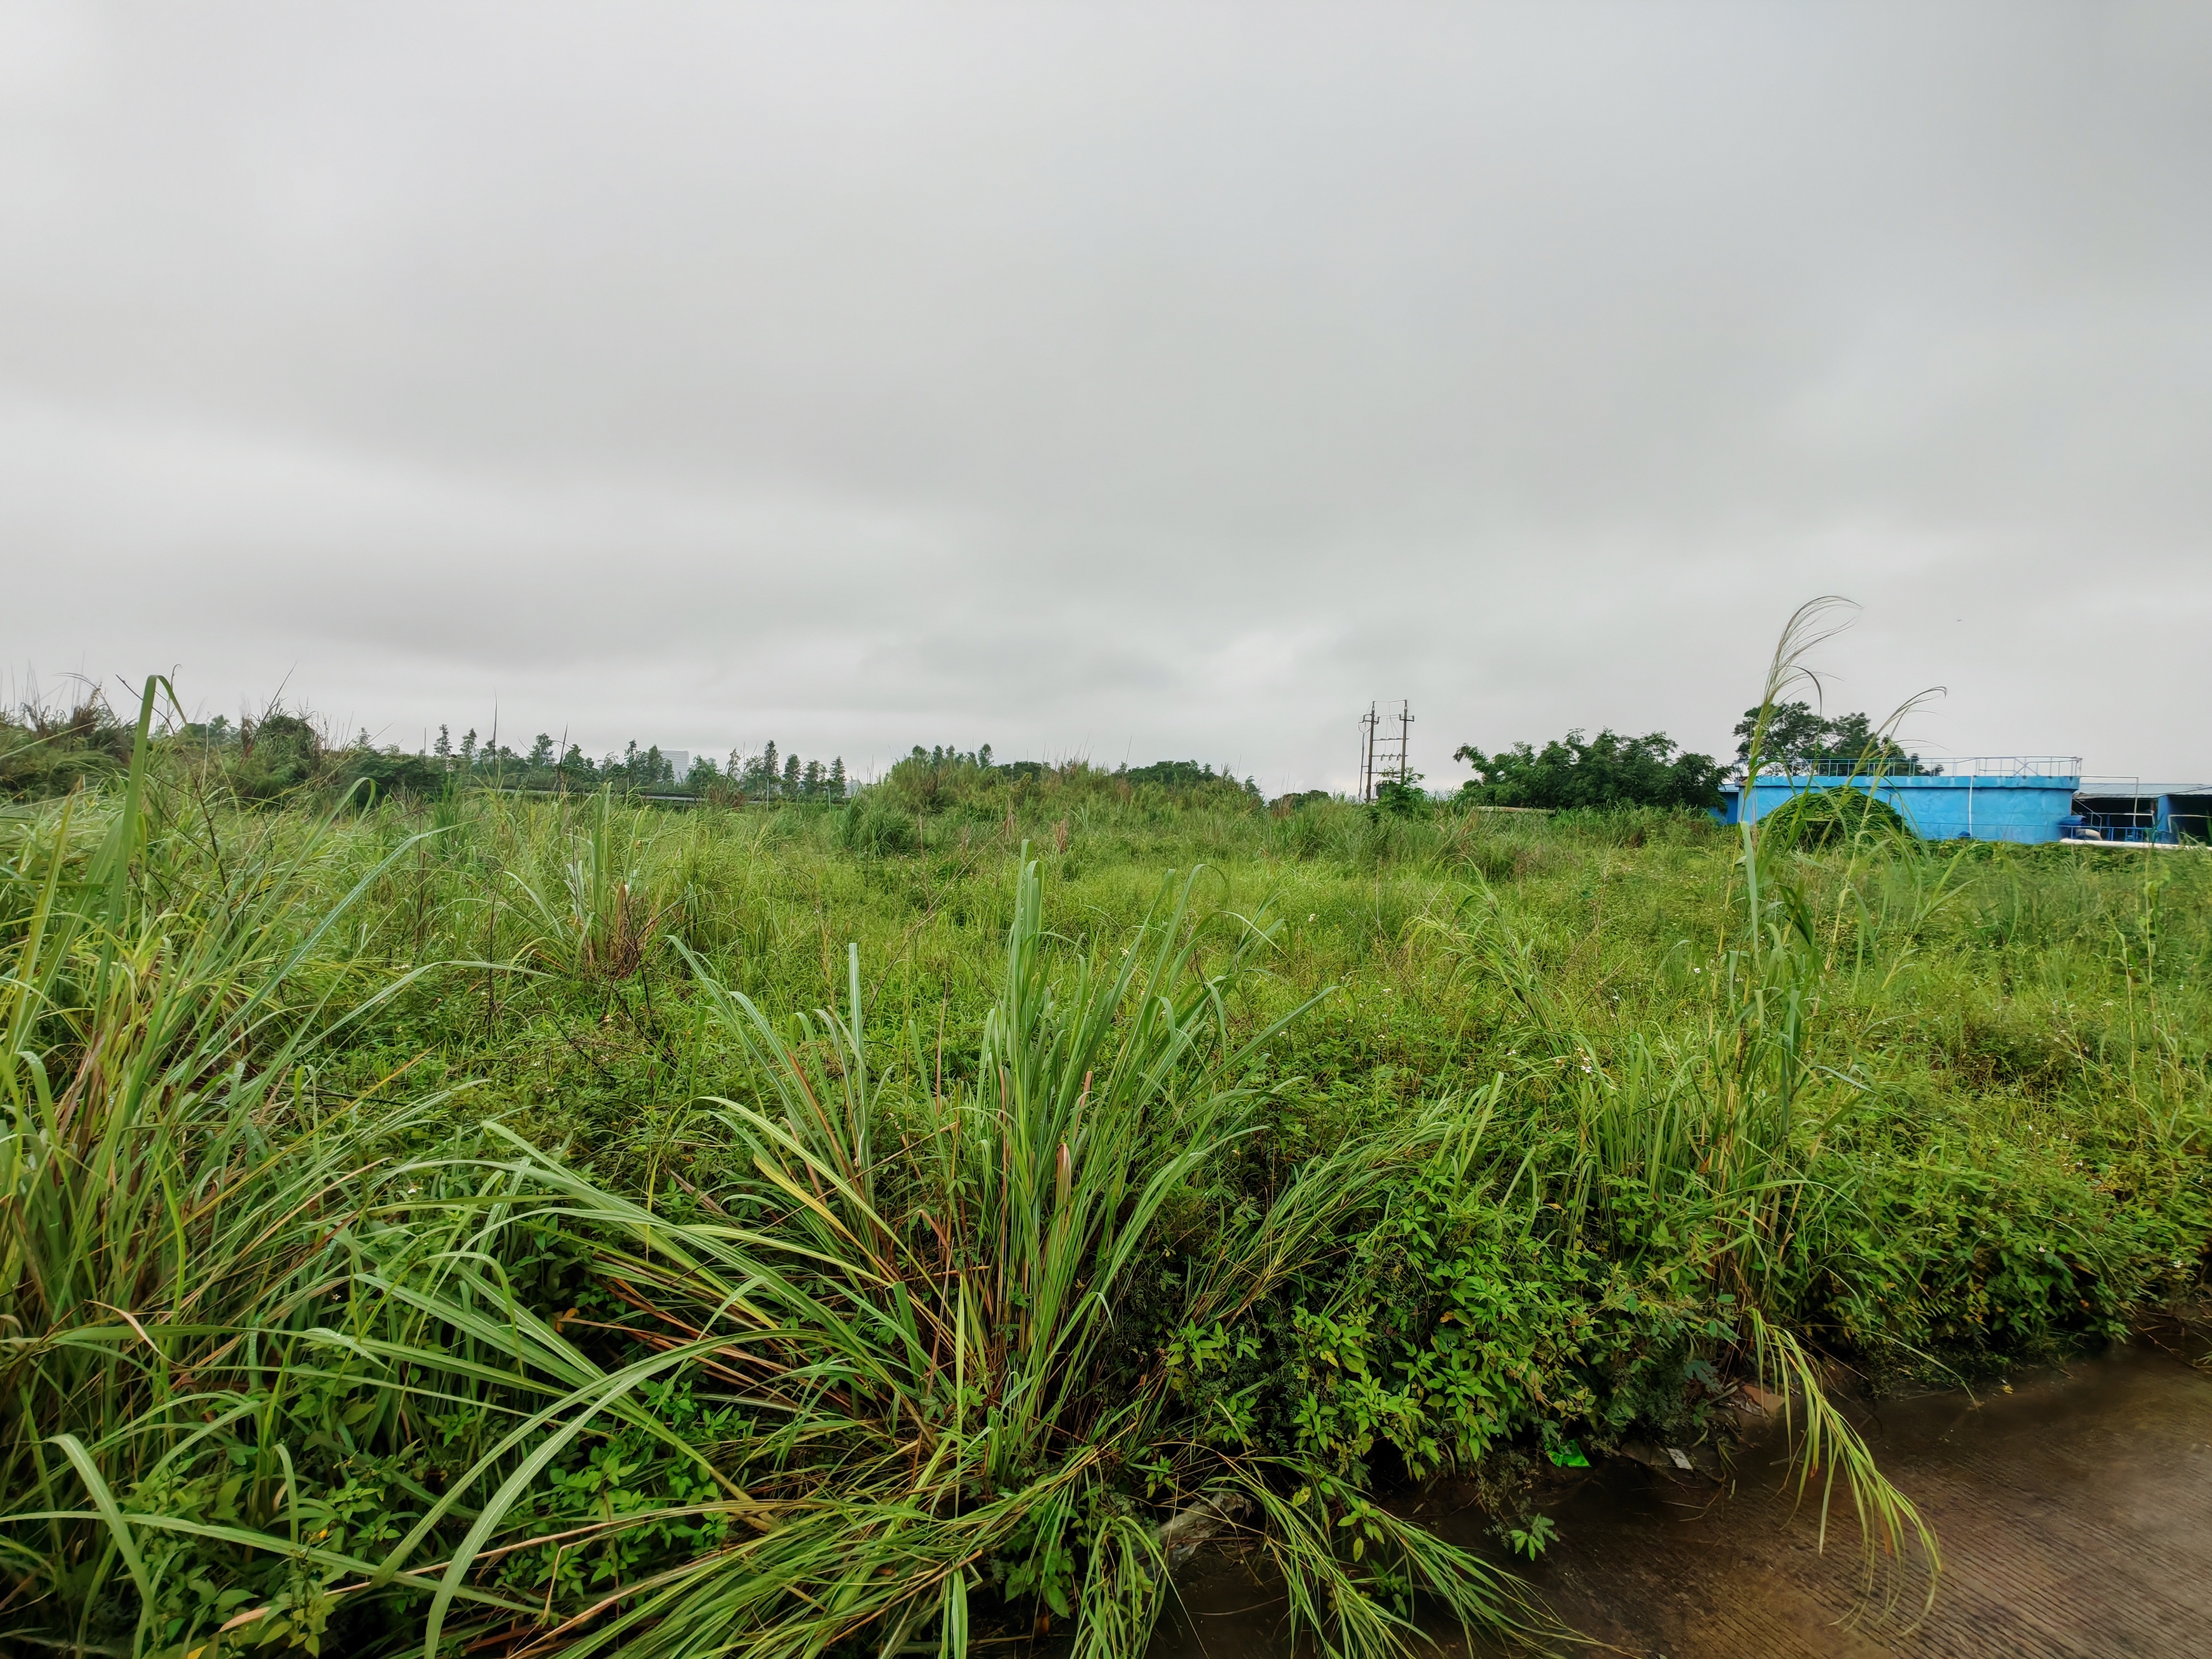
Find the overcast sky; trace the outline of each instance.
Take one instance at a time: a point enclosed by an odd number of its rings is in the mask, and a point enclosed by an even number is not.
[[[1933,753],[2080,752],[2095,774],[2212,774],[2212,6],[1362,5],[410,5],[0,6],[0,661],[15,686],[167,671],[206,713],[286,699],[412,749],[439,721],[585,744],[794,749],[879,767],[917,741],[1110,763],[1195,756],[1282,789],[1346,783],[1370,700],[1412,699],[1415,762],[1437,786],[1466,775],[1449,751],[1612,725],[1722,751],[1796,603],[1832,591],[1865,607],[1858,628],[1824,649],[1832,708],[1881,711],[1931,683],[1949,691],[1908,728]]]

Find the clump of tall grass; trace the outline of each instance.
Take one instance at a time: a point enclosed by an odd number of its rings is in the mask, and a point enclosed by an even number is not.
[[[0,799],[27,799],[58,796],[78,787],[112,781],[127,769],[131,747],[131,728],[118,720],[96,687],[88,687],[71,707],[52,706],[33,698],[15,711],[0,711]]]
[[[611,787],[604,787],[590,797],[584,827],[570,836],[556,890],[519,870],[507,872],[520,897],[519,911],[532,934],[538,954],[575,977],[620,981],[636,976],[681,899],[658,890],[650,878],[651,837],[642,832],[643,816],[635,811],[617,812]]]
[[[298,1142],[271,1129],[336,987],[304,971],[336,913],[302,916],[304,851],[288,866],[252,861],[156,905],[132,870],[162,859],[144,817],[148,736],[156,687],[149,684],[126,787],[87,856],[77,856],[82,798],[25,825],[5,871],[10,915],[0,1002],[0,1083],[9,1117],[0,1144],[0,1488],[12,1496],[0,1548],[15,1573],[15,1639],[95,1644],[111,1633],[99,1611],[113,1577],[126,1574],[143,1607],[135,1647],[148,1645],[148,1621],[180,1592],[161,1576],[173,1552],[136,1531],[121,1508],[150,1487],[175,1487],[228,1448],[244,1414],[235,1384],[264,1316],[281,1328],[288,1304],[316,1294],[301,1274],[355,1149],[331,1137]],[[266,1505],[277,1472],[264,1466],[231,1510]],[[179,1616],[188,1629],[233,1609],[212,1605]],[[286,1485],[295,1520],[301,1494]]]
[[[780,1024],[698,969],[705,994],[751,1058],[759,1094],[716,1103],[748,1172],[702,1200],[708,1216],[676,1223],[545,1160],[518,1156],[515,1178],[562,1195],[566,1218],[606,1238],[599,1270],[629,1302],[648,1343],[690,1350],[744,1423],[720,1453],[744,1484],[748,1521],[724,1546],[633,1587],[597,1626],[578,1620],[557,1633],[580,1652],[817,1651],[862,1632],[885,1652],[916,1640],[964,1652],[983,1588],[1067,1622],[1076,1652],[1134,1656],[1147,1639],[1167,1585],[1161,1503],[1252,1510],[1326,1652],[1403,1651],[1418,1632],[1368,1582],[1384,1567],[1474,1628],[1510,1630],[1525,1611],[1511,1583],[1476,1559],[1394,1517],[1377,1520],[1374,1557],[1352,1556],[1327,1496],[1346,1489],[1330,1470],[1209,1445],[1180,1421],[1157,1367],[1127,1391],[1100,1387],[1100,1364],[1161,1209],[1247,1133],[1258,1097],[1245,1079],[1251,1059],[1290,1017],[1237,1039],[1224,1002],[1272,928],[1245,923],[1208,974],[1198,972],[1188,878],[1114,961],[1056,963],[1036,865],[1021,871],[1000,991],[967,1079],[941,1085],[910,1028],[903,1097],[872,1069],[855,951],[846,1009]],[[1370,1196],[1404,1145],[1371,1144],[1316,1166],[1239,1229],[1185,1293],[1193,1318],[1234,1317],[1328,1247],[1333,1224]]]
[[[344,946],[349,912],[412,843],[404,841],[334,899],[325,891],[331,824],[287,848],[269,838],[213,859],[148,811],[149,682],[120,799],[95,805],[76,796],[22,825],[1,873],[0,1097],[0,1557],[11,1583],[0,1596],[0,1629],[9,1649],[211,1657],[223,1643],[367,1650],[420,1629],[412,1613],[441,1593],[527,1626],[532,1605],[492,1583],[444,1584],[439,1560],[514,1468],[556,1452],[588,1422],[673,1437],[583,1353],[516,1304],[497,1255],[499,1195],[472,1164],[405,1156],[437,1124],[435,1097],[406,1109],[323,1098],[313,1063],[323,1047],[409,989],[422,970],[368,976]]]

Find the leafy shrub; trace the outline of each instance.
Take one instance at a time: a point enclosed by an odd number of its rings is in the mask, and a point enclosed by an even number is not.
[[[1807,788],[1770,812],[1760,822],[1761,833],[1778,847],[1821,848],[1866,839],[1881,842],[1909,842],[1916,838],[1908,823],[1892,805],[1855,787]]]
[[[853,799],[838,817],[837,842],[843,849],[865,856],[879,857],[911,853],[919,846],[918,830],[913,817],[871,793]]]
[[[368,803],[398,794],[419,799],[436,794],[446,787],[448,775],[427,757],[389,750],[357,749],[348,753],[341,781],[349,786],[365,782],[364,798]]]
[[[1370,810],[1372,814],[1410,818],[1426,816],[1431,805],[1429,798],[1416,784],[1391,778],[1377,784]]]
[[[0,797],[15,799],[44,799],[64,794],[82,785],[94,784],[118,776],[130,758],[132,728],[116,719],[95,688],[66,714],[31,704],[12,715],[0,714]]]
[[[241,725],[239,747],[229,768],[228,781],[241,799],[265,802],[289,795],[318,781],[323,773],[324,747],[319,732],[302,716],[274,710],[258,720],[247,720]]]
[[[1363,1468],[1383,1445],[1414,1479],[1443,1468],[1468,1469],[1516,1436],[1557,1441],[1599,1405],[1584,1376],[1622,1322],[1590,1319],[1605,1265],[1577,1242],[1543,1237],[1528,1211],[1507,1212],[1488,1179],[1470,1178],[1472,1145],[1447,1145],[1392,1194],[1387,1211],[1360,1237],[1353,1264],[1325,1306],[1294,1309],[1285,1401],[1288,1438],[1345,1474]]]

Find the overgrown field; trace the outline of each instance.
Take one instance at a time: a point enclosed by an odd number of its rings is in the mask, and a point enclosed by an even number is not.
[[[1541,1632],[1504,1566],[1512,1534],[1535,1547],[1528,1472],[1641,1439],[1721,1438],[1745,1382],[1789,1398],[1814,1501],[1833,1480],[1836,1538],[1924,1565],[1929,1545],[1822,1393],[1849,1370],[1873,1389],[1964,1381],[2108,1338],[2201,1291],[2208,1261],[2212,854],[1917,846],[1875,825],[1821,851],[1746,842],[1694,816],[1374,815],[1348,805],[1055,793],[1051,775],[915,803],[884,787],[848,807],[652,811],[604,796],[240,806],[153,738],[112,780],[0,818],[0,1644],[24,1652],[958,1653],[993,1635],[1045,1633],[1079,1654],[1139,1653],[1181,1552],[1232,1528],[1272,1553],[1305,1632],[1334,1652],[1389,1652],[1437,1620]],[[1425,1533],[1391,1498],[1440,1470],[1474,1473],[1493,1495],[1501,1547],[1479,1558]]]

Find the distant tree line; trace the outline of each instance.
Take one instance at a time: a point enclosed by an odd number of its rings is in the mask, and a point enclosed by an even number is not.
[[[909,811],[933,812],[1000,799],[1024,786],[1064,794],[1101,794],[1127,800],[1149,793],[1154,799],[1229,799],[1243,805],[1261,799],[1255,780],[1237,781],[1230,771],[1192,760],[1162,761],[1133,768],[1126,764],[1109,770],[1078,761],[1054,765],[1035,760],[995,763],[991,744],[964,751],[953,745],[916,746],[890,768],[880,788],[888,800]]]
[[[724,765],[704,755],[691,761],[682,776],[659,745],[635,742],[594,760],[573,742],[562,751],[550,733],[539,732],[526,751],[479,737],[472,727],[454,740],[450,725],[441,725],[428,746],[415,751],[376,744],[364,729],[349,743],[335,743],[307,716],[273,707],[258,716],[185,722],[162,732],[163,748],[215,775],[240,799],[267,801],[313,787],[345,787],[366,781],[374,794],[433,795],[470,787],[499,787],[530,792],[582,792],[612,787],[617,793],[712,799],[723,802],[845,802],[852,789],[842,757],[826,762],[781,753],[772,740],[757,755],[732,750]],[[16,799],[52,794],[117,773],[128,762],[132,728],[115,717],[95,690],[67,714],[35,708],[0,714],[0,794]]]
[[[635,741],[596,758],[543,732],[524,750],[445,724],[417,750],[377,744],[366,730],[339,742],[308,715],[273,705],[258,714],[221,716],[159,727],[161,749],[243,801],[273,801],[310,790],[368,786],[371,795],[422,798],[482,787],[533,792],[584,792],[609,787],[622,793],[690,798],[726,805],[762,803],[847,805],[862,793],[839,756],[824,762],[781,751],[772,740],[756,753],[733,749],[720,763],[708,755],[690,759],[680,776],[669,751]],[[1122,802],[1256,804],[1256,781],[1188,758],[1103,769],[1084,762],[996,761],[991,746],[915,745],[871,789],[883,811],[927,813],[961,807],[1000,813],[1016,795],[1070,805],[1091,798]],[[115,715],[97,688],[89,686],[72,707],[0,710],[0,798],[46,798],[118,776],[129,763],[134,727]]]
[[[260,715],[187,723],[166,731],[164,746],[214,773],[240,799],[270,800],[310,787],[368,784],[374,793],[422,796],[483,786],[532,792],[580,792],[610,787],[624,793],[684,797],[732,805],[755,802],[845,805],[860,793],[840,757],[823,763],[767,744],[757,752],[692,758],[681,777],[662,748],[635,741],[595,759],[542,732],[525,751],[441,724],[434,742],[415,753],[374,744],[367,732],[337,745],[307,716],[273,706]],[[1717,806],[1729,768],[1711,757],[1684,750],[1662,732],[1632,738],[1606,728],[1591,738],[1579,728],[1540,746],[1523,741],[1493,753],[1464,744],[1455,753],[1474,771],[1454,798],[1462,805],[1565,810],[1640,806],[1700,810]],[[884,812],[1001,811],[1018,796],[1252,805],[1261,799],[1255,781],[1195,760],[1163,760],[1136,767],[994,760],[992,746],[915,745],[870,793]],[[129,760],[131,732],[93,688],[66,711],[35,707],[0,713],[0,796],[15,799],[52,795],[118,775]],[[1936,774],[1857,712],[1828,719],[1802,701],[1771,709],[1762,748],[1761,769],[1850,772],[1877,768],[1896,774]],[[1384,783],[1377,809],[1398,813],[1431,810],[1415,778]],[[1757,709],[1737,724],[1736,771],[1747,765]],[[1305,805],[1313,793],[1277,805]]]
[[[825,765],[817,760],[802,761],[795,751],[779,759],[777,746],[771,739],[759,754],[748,757],[732,749],[719,782],[730,786],[749,800],[842,803],[850,794],[850,785],[842,756]],[[686,781],[701,792],[713,789],[719,781],[712,762],[703,756],[694,762]]]
[[[624,793],[734,798],[752,801],[842,802],[848,794],[848,781],[842,756],[825,763],[781,753],[772,739],[756,755],[732,750],[720,766],[707,754],[693,757],[680,777],[672,757],[657,744],[629,744],[595,760],[572,742],[562,751],[550,733],[539,732],[526,753],[495,742],[481,743],[472,728],[454,743],[448,726],[442,726],[426,755],[414,757],[428,763],[427,780],[435,785],[452,776],[461,782],[531,790],[574,791],[610,787]],[[364,732],[356,741],[356,754],[379,754],[387,761],[410,759],[395,748],[375,751]]]
[[[921,844],[922,821],[932,818],[1012,831],[1017,819],[1025,820],[1024,836],[1039,828],[1063,849],[1072,821],[1091,808],[1160,816],[1212,809],[1249,812],[1260,804],[1256,783],[1189,760],[1107,769],[1079,759],[1054,763],[1034,760],[996,762],[988,744],[971,750],[941,744],[925,749],[917,744],[877,782],[859,793],[841,815],[837,836],[846,848],[869,857],[911,851]]]
[[[846,806],[862,793],[839,756],[824,761],[783,752],[772,740],[757,752],[732,749],[720,763],[708,755],[690,759],[680,776],[668,750],[634,741],[596,758],[542,732],[526,750],[445,724],[417,750],[377,744],[365,729],[340,742],[308,715],[273,705],[258,714],[165,725],[157,730],[161,751],[243,801],[275,801],[312,790],[343,790],[367,784],[371,796],[428,797],[482,787],[532,792],[584,792],[605,787],[652,797],[686,797],[724,805],[765,803]],[[990,746],[915,745],[870,792],[884,812],[926,813],[962,808],[1000,814],[1016,796],[1068,806],[1089,799],[1127,802],[1255,804],[1260,798],[1255,781],[1191,759],[1107,769],[1080,762],[996,761]],[[95,686],[65,709],[36,704],[0,712],[0,799],[38,799],[118,777],[129,763],[134,727],[116,716]]]
[[[526,753],[495,741],[481,742],[472,728],[455,744],[445,725],[427,752],[410,756],[395,748],[376,749],[363,732],[351,749],[356,775],[416,793],[456,784],[555,792],[585,791],[610,787],[622,793],[744,800],[841,803],[849,795],[848,781],[842,756],[826,763],[781,753],[772,740],[757,755],[732,750],[725,765],[703,754],[692,759],[679,777],[673,759],[657,744],[641,745],[635,740],[595,760],[573,742],[562,750],[550,733],[539,732]]]

